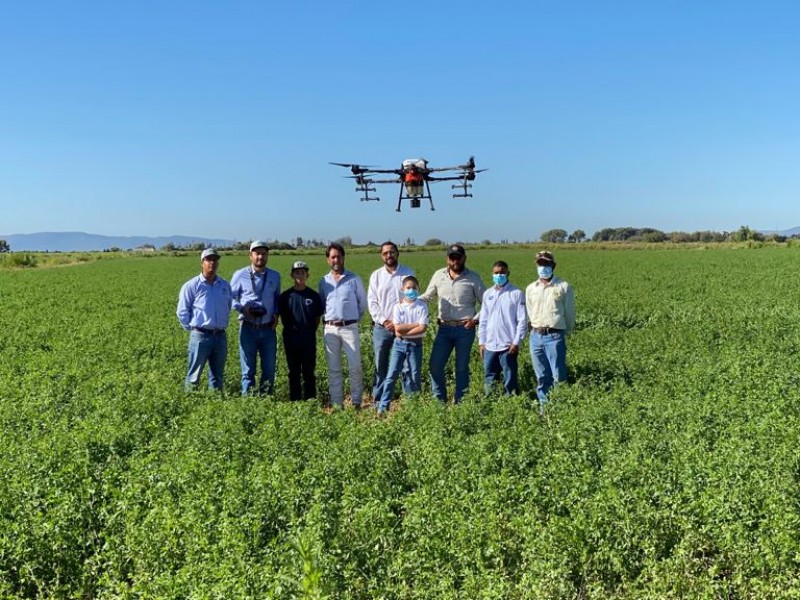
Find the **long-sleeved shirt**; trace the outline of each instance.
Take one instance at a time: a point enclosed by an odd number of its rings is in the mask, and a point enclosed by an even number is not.
[[[367,309],[367,299],[363,284],[360,278],[352,272],[345,270],[337,282],[330,271],[319,281],[319,293],[324,303],[324,321],[358,321]]]
[[[227,328],[232,304],[232,294],[230,285],[227,281],[218,276],[210,284],[201,274],[187,281],[181,288],[179,295],[177,310],[177,317],[182,327],[186,330],[197,328],[218,330]]]
[[[520,345],[526,333],[527,321],[525,296],[521,290],[509,283],[501,287],[495,286],[488,289],[484,294],[480,312],[478,336],[480,345],[485,346],[487,350],[497,352],[506,350],[512,345]]]
[[[278,272],[268,268],[259,273],[250,266],[237,270],[233,275],[231,281],[231,287],[233,298],[233,309],[240,313],[239,320],[245,320],[257,323],[270,323],[274,318],[278,310],[278,301],[280,293],[280,276]],[[246,306],[255,305],[262,305],[267,312],[259,318],[248,318],[243,314]]]
[[[406,276],[414,275],[414,271],[408,267],[398,264],[394,273],[390,272],[385,266],[374,271],[370,276],[367,294],[369,312],[374,323],[382,325],[386,321],[391,319],[394,306],[402,300],[402,281]]]
[[[446,267],[435,272],[425,292],[418,298],[426,303],[434,298],[438,297],[438,318],[447,321],[462,321],[476,318],[478,313],[477,306],[486,290],[485,286],[477,273],[466,268],[455,278],[450,278],[449,269]]]
[[[575,326],[575,305],[573,287],[554,275],[550,282],[543,282],[538,279],[529,285],[526,290],[526,306],[529,320],[532,327],[540,328],[544,327],[563,330],[567,333],[571,333]]]

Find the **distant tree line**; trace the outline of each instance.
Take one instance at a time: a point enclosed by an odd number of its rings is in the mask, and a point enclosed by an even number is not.
[[[686,232],[665,232],[657,229],[645,227],[641,228],[630,227],[604,228],[597,231],[591,237],[592,242],[633,242],[656,243],[663,242],[682,243],[699,242],[703,243],[724,242],[765,241],[784,242],[788,238],[779,234],[764,234],[746,226],[742,226],[735,231],[729,232],[704,231]],[[550,229],[541,234],[540,241],[548,243],[578,243],[587,239],[583,230],[577,230],[569,235],[565,229]]]

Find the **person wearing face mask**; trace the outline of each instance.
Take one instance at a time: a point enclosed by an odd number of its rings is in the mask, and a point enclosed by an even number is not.
[[[466,268],[466,252],[461,244],[453,244],[447,250],[447,267],[439,270],[434,273],[424,294],[419,299],[425,303],[438,296],[438,329],[434,340],[429,363],[433,394],[444,404],[447,400],[445,368],[451,354],[455,349],[455,404],[459,404],[469,388],[469,366],[471,350],[474,342],[478,317],[477,306],[480,302],[486,289],[478,274]]]
[[[297,261],[292,264],[291,275],[294,285],[280,294],[278,304],[280,317],[283,327],[283,344],[288,368],[289,396],[292,401],[315,398],[317,394],[315,373],[317,349],[317,331],[324,310],[322,300],[316,291],[307,286],[309,271],[308,263],[301,261]]]
[[[547,399],[547,395],[553,385],[567,380],[566,343],[566,336],[572,332],[575,326],[575,307],[573,287],[553,274],[556,264],[553,254],[548,251],[540,251],[536,256],[538,279],[529,285],[526,290],[526,307],[531,328],[530,347],[532,363],[537,379],[537,395],[541,412]]]
[[[480,354],[484,364],[485,384],[485,394],[489,396],[493,383],[503,374],[503,386],[506,395],[518,394],[518,351],[526,332],[527,323],[525,298],[521,290],[509,283],[510,270],[507,263],[501,260],[494,263],[492,270],[492,280],[494,285],[484,293],[481,305],[478,334]]]
[[[404,389],[404,393],[417,393],[421,391],[421,369],[423,340],[428,322],[428,306],[419,300],[419,282],[412,274],[402,279],[402,300],[394,305],[392,312],[392,327],[395,336],[385,382],[382,388],[378,411],[379,416],[387,413],[394,392],[395,384],[405,364],[409,367],[408,375],[409,379],[408,388]]]

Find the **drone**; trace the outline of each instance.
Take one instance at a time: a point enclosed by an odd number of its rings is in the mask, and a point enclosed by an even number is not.
[[[329,164],[349,168],[352,174],[349,178],[355,179],[357,186],[354,191],[362,193],[361,201],[380,201],[378,196],[370,196],[370,192],[376,192],[376,184],[399,183],[399,193],[396,211],[400,213],[402,200],[409,200],[411,208],[420,208],[422,200],[427,199],[430,203],[430,210],[435,210],[430,188],[430,182],[448,181],[457,182],[451,185],[451,189],[460,191],[453,194],[454,198],[470,198],[474,196],[469,191],[477,174],[489,169],[475,169],[474,157],[470,157],[465,164],[448,167],[428,168],[428,161],[423,158],[404,160],[399,169],[382,169],[367,165],[333,162]],[[456,174],[444,176],[433,176],[432,173],[455,171]],[[394,178],[379,178],[388,174],[396,175]],[[378,178],[372,178],[376,174]]]

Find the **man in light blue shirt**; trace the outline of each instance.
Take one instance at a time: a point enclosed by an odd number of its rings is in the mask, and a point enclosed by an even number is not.
[[[262,373],[258,390],[259,394],[272,394],[274,390],[277,345],[276,328],[278,317],[278,300],[280,293],[280,276],[278,272],[267,268],[269,249],[266,241],[256,240],[250,244],[250,266],[237,270],[233,275],[231,282],[233,298],[233,308],[240,314],[239,351],[242,376],[241,381],[242,396],[254,391],[258,357],[260,356]]]
[[[326,257],[331,270],[319,281],[319,292],[324,304],[324,331],[323,338],[328,369],[329,387],[331,406],[342,408],[344,399],[341,356],[344,351],[348,364],[352,405],[360,410],[363,387],[363,376],[360,353],[359,320],[367,309],[367,299],[362,280],[352,272],[345,270],[345,250],[339,243],[331,243],[326,250]]]
[[[201,254],[201,274],[191,279],[183,285],[180,291],[177,310],[177,317],[182,327],[190,332],[189,345],[189,365],[184,388],[189,391],[197,388],[205,363],[209,363],[209,389],[223,390],[225,361],[227,357],[226,328],[228,324],[232,303],[232,295],[229,283],[217,275],[220,255],[212,248],[207,248]]]
[[[503,377],[503,385],[506,395],[518,394],[518,352],[525,335],[527,327],[526,303],[524,293],[509,282],[510,272],[506,261],[496,261],[493,266],[492,278],[494,285],[485,292],[482,300],[479,321],[479,348],[484,364],[486,396],[490,394],[492,385],[502,373]]]

